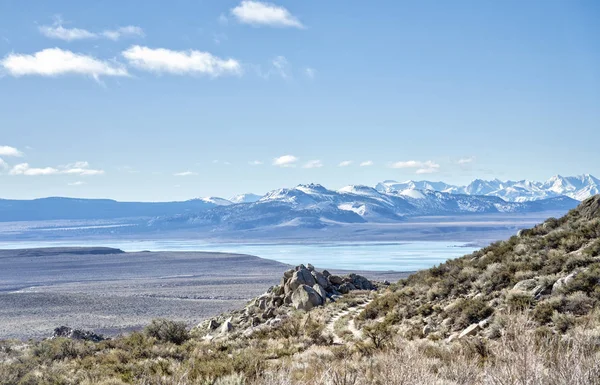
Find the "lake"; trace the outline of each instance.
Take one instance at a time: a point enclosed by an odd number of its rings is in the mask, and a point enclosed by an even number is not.
[[[351,270],[394,271],[413,271],[428,268],[451,259],[470,253],[478,249],[464,242],[434,241],[400,242],[344,242],[309,244],[255,243],[206,243],[195,240],[142,240],[132,241],[109,240],[105,241],[64,241],[48,242],[42,241],[0,242],[0,249],[34,248],[42,247],[93,246],[115,247],[128,252],[143,251],[204,251],[248,254],[289,264],[311,263],[322,268]]]

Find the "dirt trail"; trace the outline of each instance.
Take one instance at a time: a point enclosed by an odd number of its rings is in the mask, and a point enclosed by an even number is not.
[[[327,323],[323,332],[325,335],[329,335],[333,336],[333,343],[339,345],[345,343],[344,339],[336,333],[335,328],[335,323],[341,318],[348,316],[347,328],[353,335],[355,339],[362,339],[362,331],[358,330],[355,325],[354,321],[354,317],[368,305],[372,301],[368,299],[365,303],[351,307],[345,310],[340,311],[331,318]]]

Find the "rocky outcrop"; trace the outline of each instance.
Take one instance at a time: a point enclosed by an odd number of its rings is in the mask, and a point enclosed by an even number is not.
[[[92,332],[78,329],[73,329],[66,326],[62,326],[54,329],[53,338],[67,338],[77,340],[82,340],[95,342],[99,342],[105,340],[103,336]]]
[[[234,311],[228,314],[204,321],[195,328],[206,334],[206,338],[225,338],[229,335],[251,335],[260,330],[280,324],[288,315],[291,309],[309,311],[328,302],[334,302],[343,294],[356,290],[376,290],[377,286],[366,278],[357,274],[350,274],[346,276],[333,275],[325,270],[320,272],[311,264],[297,266],[284,272],[279,285],[270,287],[267,292],[249,302],[243,310]]]

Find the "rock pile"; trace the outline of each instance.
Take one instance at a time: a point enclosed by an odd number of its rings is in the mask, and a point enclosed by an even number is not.
[[[329,301],[333,302],[344,294],[354,290],[377,290],[376,285],[364,277],[356,274],[351,274],[343,276],[334,275],[325,270],[319,273],[312,264],[299,265],[284,272],[280,284],[269,288],[268,291],[250,302],[243,311],[233,311],[226,320],[224,316],[204,321],[198,327],[213,336],[227,334],[236,329],[243,329],[250,330],[267,326],[274,326],[283,321],[286,317],[291,308],[308,311]]]
[[[92,332],[78,329],[73,329],[66,326],[62,326],[54,329],[53,338],[58,338],[60,337],[73,339],[78,340],[83,340],[95,342],[99,342],[105,340],[103,336]]]
[[[369,280],[362,276],[355,274],[350,274],[345,277],[330,274],[326,269],[319,273],[310,263],[306,266],[302,265],[297,266],[293,269],[287,270],[281,280],[280,285],[270,289],[270,293],[272,293],[273,302],[282,302],[286,305],[290,305],[299,310],[309,310],[317,306],[323,305],[328,299],[333,300],[338,296],[345,294],[353,290],[373,290],[377,288]]]

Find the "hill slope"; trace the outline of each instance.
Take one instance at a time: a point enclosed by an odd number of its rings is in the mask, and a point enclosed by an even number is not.
[[[144,332],[97,343],[60,338],[27,344],[0,342],[0,384],[26,383],[47,384],[53,383],[154,384],[404,384],[577,384],[600,384],[600,195],[587,200],[560,219],[552,218],[505,241],[495,243],[474,253],[417,273],[393,285],[381,284],[379,291],[356,290],[344,295],[317,295],[319,284],[314,290],[297,282],[302,277],[303,282],[321,281],[321,275],[306,272],[303,266],[286,272],[280,286],[275,286],[241,310],[205,322],[190,331],[180,323],[163,320],[154,321]],[[325,301],[315,301],[310,311],[298,311],[285,304],[258,317],[268,300],[274,302],[282,291],[287,295],[291,287],[309,294],[291,302],[331,298]],[[339,291],[346,281],[362,282],[360,277],[351,275],[331,292]],[[234,317],[247,321],[236,324]]]

